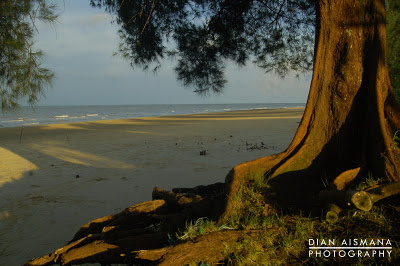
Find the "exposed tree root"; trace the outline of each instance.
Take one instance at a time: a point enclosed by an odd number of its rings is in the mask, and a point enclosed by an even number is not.
[[[248,180],[249,176],[254,175],[263,176],[267,175],[272,168],[287,154],[285,153],[278,154],[266,157],[260,158],[256,160],[237,165],[230,171],[226,177],[225,182],[225,187],[227,195],[223,212],[219,217],[218,223],[223,224],[227,222],[229,218],[233,214],[239,210],[236,209],[235,198],[241,186]]]
[[[171,192],[158,188],[153,189],[153,201],[145,202],[129,207],[120,213],[99,218],[83,226],[75,235],[69,244],[48,255],[30,261],[27,265],[48,265],[59,264],[64,265],[90,263],[95,262],[105,264],[112,263],[181,265],[188,261],[200,261],[217,262],[224,259],[223,250],[236,241],[244,234],[253,234],[257,232],[228,230],[211,233],[197,238],[193,241],[177,244],[171,236],[175,236],[177,228],[184,226],[187,221],[203,217],[218,219],[220,225],[226,223],[230,216],[243,210],[238,209],[236,196],[242,185],[248,183],[250,175],[266,176],[270,169],[287,154],[283,153],[277,155],[263,158],[237,166],[228,174],[225,184],[219,183],[207,186],[200,186],[192,189],[186,188],[175,189]],[[343,173],[333,180],[330,190],[314,191],[319,207],[325,208],[326,218],[329,222],[336,222],[342,209],[350,205],[359,209],[367,211],[372,208],[372,204],[381,199],[400,193],[400,182],[392,183],[365,191],[343,190],[359,175],[360,167]],[[268,202],[274,196],[274,192],[266,191],[264,196]]]
[[[179,255],[179,260],[194,259],[200,258],[205,260],[206,254],[221,258],[222,242],[235,241],[243,232],[233,232],[226,233],[220,232],[208,237],[200,238],[194,242],[172,245],[170,232],[176,232],[177,227],[184,225],[186,221],[206,216],[211,217],[219,205],[222,184],[209,185],[196,189],[203,191],[202,196],[194,194],[191,190],[186,191],[187,196],[155,188],[153,194],[154,200],[129,207],[120,213],[99,218],[83,226],[75,235],[69,244],[48,255],[30,261],[27,265],[48,265],[59,264],[64,265],[90,263],[96,262],[105,264],[110,263],[123,263],[127,264],[138,263],[158,263],[171,260],[178,260],[173,256],[185,249],[185,256]],[[214,253],[210,253],[210,245],[217,247]],[[191,254],[187,250],[192,250]]]
[[[361,172],[361,167],[359,167],[345,171],[336,177],[332,183],[332,185],[331,187],[338,190],[342,190],[349,186],[356,178]]]
[[[177,265],[183,265],[188,262],[193,261],[198,261],[217,262],[222,260],[227,256],[223,252],[224,249],[228,248],[245,235],[254,236],[260,232],[256,230],[252,231],[247,230],[237,231],[228,230],[230,231],[219,231],[198,237],[192,241],[166,247],[168,234],[164,232],[144,234],[122,238],[121,236],[111,238],[102,234],[90,235],[69,244],[48,255],[30,261],[27,265],[49,265],[58,264],[63,265],[93,263],[95,262],[104,264],[111,263],[138,264]]]
[[[186,242],[182,244],[177,245],[161,249],[153,250],[146,250],[138,251],[135,255],[137,259],[156,261],[161,265],[183,265],[188,262],[197,262],[204,261],[214,263],[218,262],[224,259],[226,254],[222,253],[224,249],[227,249],[245,235],[255,236],[260,232],[256,231],[248,231],[244,230],[234,231],[222,231],[214,232],[198,237],[193,241]]]
[[[91,263],[98,263],[107,264],[111,263],[138,264],[182,265],[191,261],[204,261],[214,263],[222,260],[227,256],[222,252],[245,235],[254,235],[259,231],[237,230],[219,231],[198,237],[192,241],[177,243],[173,237],[178,227],[184,225],[187,221],[203,217],[211,217],[220,210],[221,202],[224,202],[222,184],[215,184],[208,186],[203,186],[192,189],[173,189],[185,194],[176,193],[155,188],[153,192],[153,201],[145,202],[129,207],[120,213],[99,218],[83,226],[75,235],[70,243],[48,255],[30,261],[27,265],[51,265],[56,264],[65,265]],[[351,191],[341,190],[321,191],[320,196],[321,203],[326,209],[326,219],[330,222],[335,222],[342,209],[350,203],[357,208],[364,210],[369,210],[375,201],[400,193],[400,183],[396,182],[365,191]]]

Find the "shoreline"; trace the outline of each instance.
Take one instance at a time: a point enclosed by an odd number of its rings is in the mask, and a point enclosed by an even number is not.
[[[223,182],[230,169],[237,164],[282,151],[287,148],[297,128],[303,112],[304,108],[283,108],[184,115],[108,120],[24,127],[21,138],[21,127],[0,128],[0,158],[7,158],[0,163],[0,186],[2,190],[0,197],[0,238],[9,245],[0,244],[0,264],[21,264],[34,257],[41,256],[70,240],[79,227],[93,219],[118,212],[129,206],[151,199],[151,191],[156,186],[166,189],[177,187],[191,187],[219,182]],[[207,150],[206,156],[201,156],[199,152]]]
[[[38,126],[50,124],[60,124],[82,122],[90,122],[100,120],[130,119],[135,118],[160,117],[179,115],[204,114],[220,112],[271,109],[302,107],[305,104],[297,103],[281,103],[279,104],[199,104],[195,105],[191,104],[165,105],[148,105],[106,106],[57,106],[37,107],[34,109],[23,107],[18,110],[0,115],[0,128]]]

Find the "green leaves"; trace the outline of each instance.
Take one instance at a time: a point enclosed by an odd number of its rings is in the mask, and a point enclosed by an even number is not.
[[[43,94],[45,88],[53,85],[54,73],[48,69],[42,67],[43,51],[35,49],[33,40],[36,29],[35,22],[38,20],[48,23],[53,23],[57,17],[55,13],[55,5],[51,5],[45,0],[28,0],[18,1],[6,0],[0,2],[0,91],[1,109],[4,111],[18,107],[21,99],[26,100],[30,105],[34,105],[38,100],[40,95]]]
[[[177,63],[175,70],[178,79],[184,86],[191,87],[199,94],[220,93],[227,82],[225,75],[226,62],[233,62],[241,66],[249,63],[253,63],[266,71],[275,71],[283,77],[290,72],[300,73],[312,70],[313,56],[315,9],[311,0],[287,0],[257,1],[237,0],[233,1],[221,0],[170,0],[156,1],[134,0],[130,1],[116,0],[90,0],[93,7],[104,7],[109,13],[113,14],[117,23],[120,27],[120,37],[121,43],[119,49],[120,55],[131,62],[132,67],[139,67],[145,70],[151,69],[156,70],[160,68],[163,59],[167,57],[175,59]]]

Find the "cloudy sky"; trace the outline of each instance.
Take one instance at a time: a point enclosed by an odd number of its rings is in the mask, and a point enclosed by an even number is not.
[[[65,0],[56,2],[59,6],[60,17],[54,26],[38,24],[39,32],[36,39],[36,46],[46,52],[45,66],[52,69],[56,74],[55,86],[46,93],[46,97],[42,98],[37,105],[79,105],[160,104],[233,103],[299,103],[306,102],[311,74],[300,78],[288,77],[283,80],[273,74],[266,74],[262,71],[252,66],[240,68],[233,65],[228,67],[227,72],[228,83],[222,95],[213,95],[204,98],[199,96],[176,81],[173,70],[174,62],[166,61],[157,75],[130,68],[129,62],[111,56],[117,50],[118,38],[116,32],[118,27],[110,23],[111,17],[102,10],[90,7],[89,0]]]

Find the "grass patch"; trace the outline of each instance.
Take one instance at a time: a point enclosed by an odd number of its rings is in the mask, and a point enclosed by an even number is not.
[[[231,216],[228,222],[228,226],[239,229],[263,229],[271,224],[272,220],[275,220],[275,217],[265,215],[268,211],[269,205],[265,203],[264,194],[268,189],[268,178],[260,174],[250,174],[247,183],[242,184],[235,196],[234,203],[235,214]]]
[[[176,238],[180,241],[182,241],[191,240],[200,235],[208,233],[219,230],[218,226],[216,226],[215,222],[211,221],[204,217],[205,218],[200,218],[195,221],[191,221],[186,224],[186,228],[182,231],[178,231]]]
[[[351,265],[392,264],[400,263],[400,209],[384,202],[380,205],[374,206],[372,210],[368,212],[356,210],[345,210],[337,222],[332,224],[315,217],[308,217],[304,215],[287,215],[271,211],[270,207],[265,201],[264,193],[268,190],[268,180],[263,176],[254,175],[247,183],[242,185],[235,197],[235,204],[236,214],[230,218],[229,222],[223,226],[218,226],[211,220],[201,219],[187,225],[186,231],[179,236],[181,240],[192,239],[201,234],[218,230],[224,230],[224,226],[237,230],[254,230],[257,234],[250,236],[245,234],[233,245],[226,245],[223,254],[225,259],[219,263],[223,265],[277,265],[300,264],[325,264],[334,265],[338,264]],[[334,239],[338,246],[342,246],[343,240],[365,239],[369,240],[374,239],[389,239],[392,247],[390,258],[385,252],[385,257],[369,256],[341,257],[337,255],[326,258],[309,254],[309,239],[329,240]],[[379,183],[381,179],[374,179],[370,176],[360,185],[359,189],[373,186]]]
[[[371,173],[369,173],[366,179],[358,184],[356,187],[356,190],[364,190],[364,189],[379,185],[380,184],[381,184],[383,180],[382,178],[378,178],[374,177]]]

